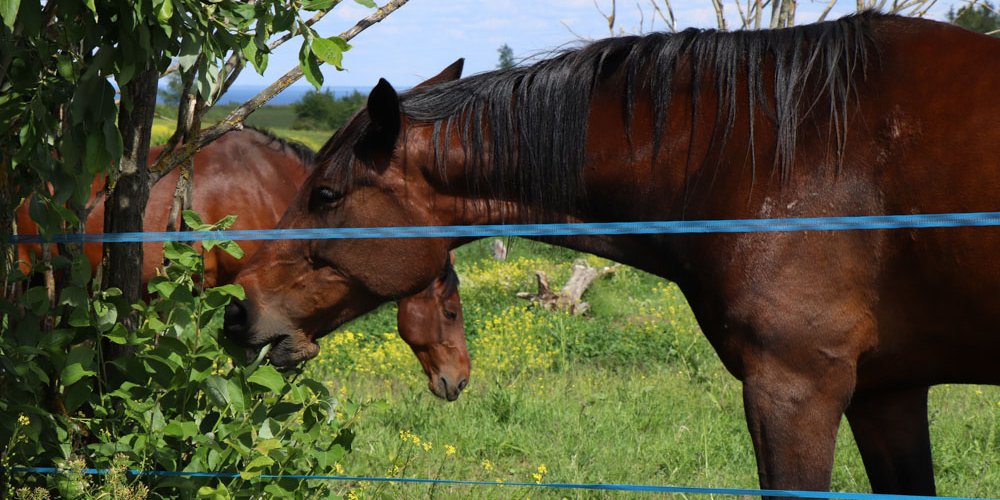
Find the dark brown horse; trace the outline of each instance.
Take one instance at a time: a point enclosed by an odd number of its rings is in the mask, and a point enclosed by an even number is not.
[[[936,22],[866,13],[831,22],[773,31],[743,32],[690,31],[603,40],[530,66],[487,73],[398,95],[384,79],[372,90],[366,111],[333,136],[319,154],[317,168],[280,222],[280,227],[345,227],[584,221],[694,220],[994,211],[1000,209],[1000,40]],[[675,281],[683,290],[703,330],[729,371],[743,383],[744,404],[762,488],[829,489],[836,434],[843,415],[847,414],[875,492],[935,493],[927,417],[928,386],[943,383],[1000,383],[1000,228],[956,228],[567,238],[559,244],[609,257]],[[322,240],[264,244],[235,280],[247,290],[247,301],[228,306],[226,332],[250,347],[275,344],[270,354],[289,364],[312,356],[309,342],[380,303],[419,291],[436,277],[448,250],[468,240],[441,238],[409,240]]]
[[[249,128],[227,134],[199,151],[194,158],[195,179],[192,201],[194,209],[208,221],[215,221],[233,213],[238,215],[234,229],[273,228],[310,172],[314,153],[303,145],[279,139],[265,132]],[[428,378],[428,386],[436,396],[455,401],[468,382],[470,367],[458,288],[458,279],[449,261],[436,280],[423,290],[399,301],[398,328],[401,337],[412,348]],[[174,170],[152,187],[143,225],[151,230],[162,230],[166,227],[167,211],[173,198],[178,172]],[[204,280],[206,287],[230,283],[247,260],[235,258],[214,248],[206,254]],[[154,277],[163,258],[163,244],[148,243],[143,246],[145,255],[142,279],[144,284]],[[104,217],[103,203],[98,202],[87,219],[86,232],[102,232]],[[25,204],[17,214],[21,234],[36,234],[37,227],[30,218]],[[100,244],[86,244],[83,249],[92,266],[98,266],[102,255]],[[21,261],[26,264],[39,249],[38,245],[20,245],[19,251]],[[247,255],[252,255],[260,245],[260,241],[245,241],[240,243]],[[103,187],[103,180],[97,178],[92,185],[92,196],[97,197]],[[151,149],[150,160],[155,159],[162,147]]]

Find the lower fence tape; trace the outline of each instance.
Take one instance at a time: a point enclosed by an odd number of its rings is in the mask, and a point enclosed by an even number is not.
[[[789,498],[864,500],[932,500],[965,499],[969,497],[918,496],[843,492],[800,491],[796,490],[767,490],[743,488],[699,487],[602,483],[585,484],[577,483],[548,483],[502,482],[417,478],[399,478],[325,475],[279,475],[263,474],[257,477],[264,479],[317,480],[364,482],[382,482],[507,487],[522,487],[595,490],[707,495],[711,494],[765,496]],[[231,479],[240,477],[240,473],[160,471],[127,470],[128,474],[138,476],[202,477],[208,478]],[[53,467],[14,467],[9,470],[14,473],[59,474],[59,470]],[[106,475],[109,470],[86,468],[81,471],[88,475]]]

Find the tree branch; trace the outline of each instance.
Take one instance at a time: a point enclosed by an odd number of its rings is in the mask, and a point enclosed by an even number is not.
[[[217,124],[202,131],[197,137],[181,146],[173,153],[166,157],[159,160],[151,169],[151,176],[159,179],[194,155],[198,150],[231,130],[242,129],[243,121],[252,113],[265,104],[276,95],[301,78],[303,74],[301,67],[297,66],[243,104],[236,108]],[[340,35],[343,40],[348,41],[369,27],[379,22],[408,2],[408,0],[392,0],[384,6],[376,10],[376,12],[361,20],[352,27]]]
[[[297,36],[297,33],[289,32],[287,33],[268,44],[269,51],[273,50],[289,40]],[[316,12],[314,16],[305,22],[305,25],[310,27],[323,18],[327,14],[332,10],[332,6],[331,9]],[[180,68],[179,64],[175,64],[164,71],[160,75],[161,78],[166,76],[179,70]],[[234,53],[227,62],[226,66],[227,68],[239,57],[238,53]]]

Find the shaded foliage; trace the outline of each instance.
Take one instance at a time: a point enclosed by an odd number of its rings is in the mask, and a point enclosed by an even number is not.
[[[950,8],[947,14],[947,19],[952,23],[972,31],[1000,37],[1000,11],[991,3],[986,1],[978,4],[975,3],[963,6],[956,11],[954,7]]]
[[[329,88],[321,91],[308,91],[294,106],[295,120],[292,126],[296,129],[337,129],[344,125],[351,116],[364,106],[366,100],[366,96],[357,91],[345,96],[337,97]]]

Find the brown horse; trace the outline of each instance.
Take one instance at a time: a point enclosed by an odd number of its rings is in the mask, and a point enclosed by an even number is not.
[[[195,181],[192,200],[193,208],[207,220],[214,221],[233,213],[238,214],[234,229],[273,228],[310,172],[314,153],[304,145],[279,139],[265,132],[249,128],[227,134],[199,151],[194,157]],[[435,396],[454,401],[468,382],[470,367],[458,288],[458,279],[449,261],[436,280],[423,290],[399,301],[398,330],[401,337],[412,348],[428,378],[428,386]],[[178,174],[175,170],[159,181],[151,190],[144,221],[145,228],[164,230]],[[230,283],[247,260],[236,259],[216,248],[205,255],[204,283],[207,287]],[[143,283],[154,277],[163,258],[163,244],[147,243],[144,247]],[[87,219],[86,232],[103,232],[104,208],[99,201]],[[36,234],[37,227],[30,218],[25,204],[17,213],[21,234]],[[83,249],[92,266],[98,266],[102,255],[100,244],[86,244]],[[38,253],[38,245],[20,245],[19,250],[22,263],[30,262],[32,252]],[[260,245],[260,241],[245,241],[240,243],[247,255],[252,255]],[[103,180],[96,179],[92,187],[93,197],[103,190]],[[155,159],[162,147],[151,149],[150,160]]]
[[[492,72],[399,94],[381,80],[369,96],[367,110],[335,134],[319,154],[317,168],[280,222],[279,227],[345,227],[584,221],[690,220],[995,211],[1000,190],[1000,40],[930,21],[866,13],[831,22],[780,30],[749,32],[688,31],[599,41],[530,66]],[[727,369],[743,383],[744,404],[762,488],[829,489],[836,434],[843,415],[847,414],[875,492],[935,493],[927,419],[928,386],[943,383],[1000,383],[1000,228],[954,228],[566,238],[559,243],[644,269],[677,282]],[[236,279],[247,291],[247,300],[227,307],[226,332],[250,347],[274,344],[271,354],[287,364],[311,357],[309,342],[382,302],[420,291],[437,276],[447,251],[468,238],[298,241],[264,244]]]

